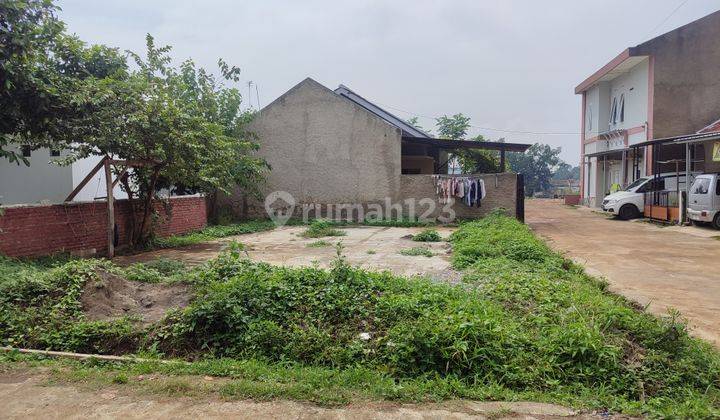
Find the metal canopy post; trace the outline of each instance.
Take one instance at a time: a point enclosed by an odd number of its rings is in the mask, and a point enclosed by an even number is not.
[[[506,172],[505,150],[505,148],[501,148],[500,151],[500,171],[498,171],[502,173]]]
[[[689,198],[690,184],[691,180],[690,178],[691,170],[691,165],[690,144],[686,142],[685,147],[685,195],[685,199],[681,201],[683,201],[682,215],[681,219],[681,223],[687,223],[687,210],[689,207],[687,202]]]
[[[624,150],[622,151],[622,155],[621,162],[622,160],[621,175],[621,179],[620,184],[622,185],[623,189],[627,187],[627,152],[628,151]]]

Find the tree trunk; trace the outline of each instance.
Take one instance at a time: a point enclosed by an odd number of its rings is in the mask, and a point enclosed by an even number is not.
[[[129,234],[128,241],[130,248],[135,248],[137,236],[136,227],[137,226],[135,218],[137,214],[137,209],[133,194],[129,184],[129,177],[127,173],[121,178],[121,182],[128,196],[128,201],[130,208],[130,213],[128,219],[128,236]]]
[[[153,170],[143,205],[143,212],[139,231],[137,237],[139,243],[147,243],[152,232],[152,223],[151,218],[156,185],[159,176],[160,168],[156,166]]]

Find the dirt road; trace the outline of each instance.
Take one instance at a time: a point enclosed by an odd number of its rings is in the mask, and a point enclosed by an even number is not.
[[[526,402],[489,402],[451,401],[447,403],[422,405],[383,403],[358,403],[343,407],[325,408],[303,403],[282,400],[261,402],[248,400],[234,401],[208,397],[201,397],[163,396],[144,395],[119,386],[91,389],[65,384],[48,385],[45,377],[35,371],[25,372],[0,372],[0,419],[29,419],[101,418],[144,419],[149,418],[196,419],[223,419],[227,418],[248,419],[452,419],[520,418],[533,419],[579,418],[599,418],[588,414],[576,414],[570,409],[550,404]]]
[[[716,240],[720,232],[696,227],[671,227],[665,228],[638,221],[631,222],[612,219],[585,209],[569,207],[556,200],[545,200],[535,199],[526,201],[526,221],[535,232],[547,239],[552,246],[585,266],[591,274],[602,276],[609,281],[611,290],[649,307],[649,311],[656,314],[666,314],[669,307],[678,309],[690,322],[693,334],[720,346],[720,240]]]

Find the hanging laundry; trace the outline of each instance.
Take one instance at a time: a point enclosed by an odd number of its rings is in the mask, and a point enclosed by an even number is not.
[[[440,197],[438,201],[442,204],[450,203],[450,199],[457,198],[466,205],[470,207],[480,207],[482,201],[486,196],[486,190],[484,181],[480,178],[471,176],[449,176],[433,175],[433,181],[435,182],[436,194]]]

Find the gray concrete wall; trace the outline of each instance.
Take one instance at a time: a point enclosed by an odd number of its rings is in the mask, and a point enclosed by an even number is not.
[[[272,167],[262,191],[266,194],[273,191],[285,191],[290,193],[298,203],[360,203],[380,201],[387,197],[396,198],[399,192],[401,137],[400,130],[382,120],[361,107],[308,78],[263,109],[248,128],[259,136],[260,153]]]
[[[637,47],[638,53],[654,57],[654,67],[653,138],[659,138],[693,133],[720,118],[720,39],[720,11],[642,44]]]
[[[510,216],[515,216],[517,175],[513,173],[501,173],[499,174],[491,174],[475,175],[484,179],[486,190],[486,197],[481,202],[481,207],[470,207],[458,200],[450,207],[459,219],[469,219],[482,217],[492,210],[498,208],[505,208]],[[402,175],[400,179],[401,183],[401,200],[412,199],[416,202],[428,198],[434,201],[434,210],[429,217],[438,217],[443,215],[445,205],[440,203],[432,175]],[[420,206],[416,211],[419,217],[428,206]],[[407,214],[407,205],[403,205]]]

